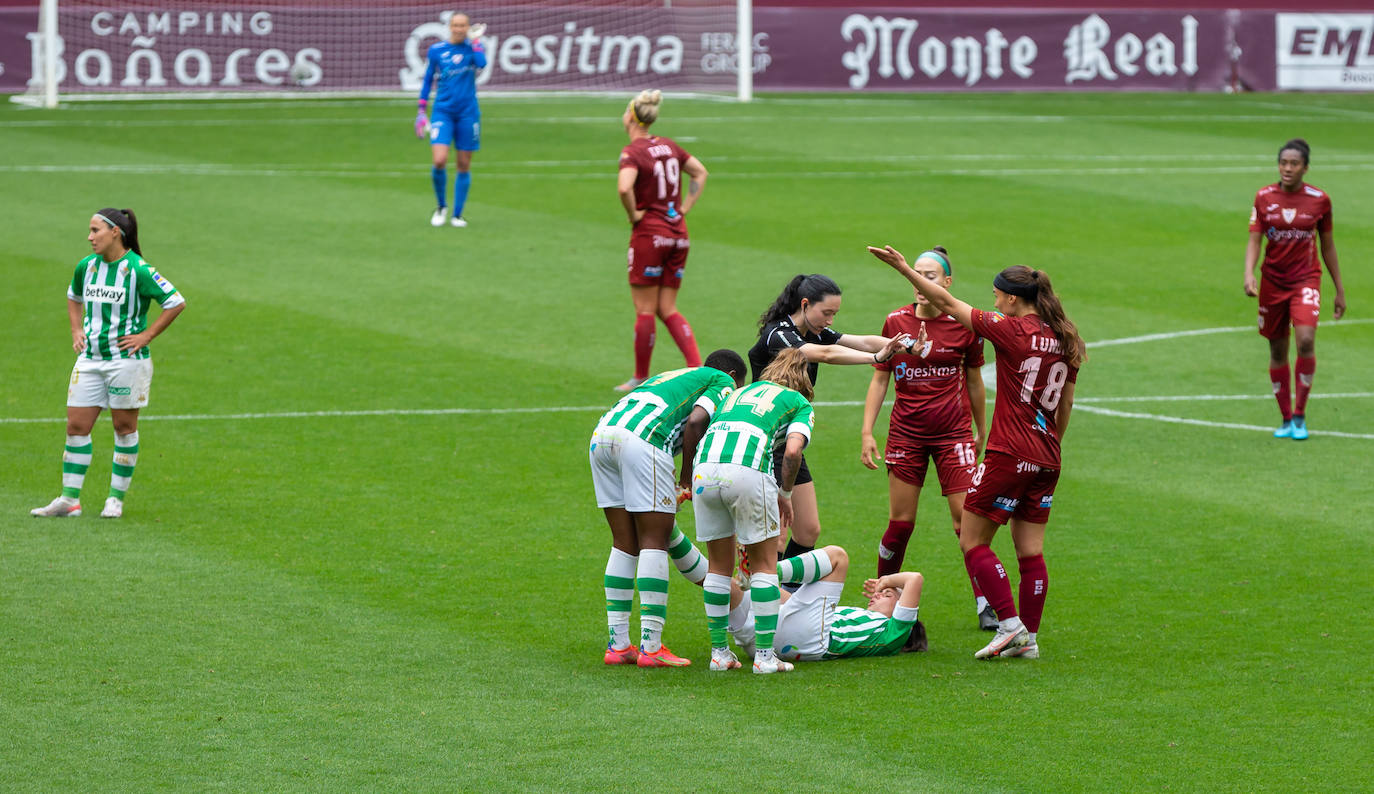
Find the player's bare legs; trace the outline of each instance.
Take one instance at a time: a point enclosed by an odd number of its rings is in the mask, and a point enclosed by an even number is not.
[[[817,499],[814,482],[796,484],[793,489],[792,502],[794,517],[790,528],[791,536],[785,547],[779,546],[778,553],[783,557],[789,557],[809,551],[815,547],[821,531]]]
[[[692,330],[686,319],[679,313],[676,301],[679,289],[675,287],[663,286],[659,292],[656,309],[658,318],[664,323],[682,353],[688,367],[700,367],[702,360]]]
[[[77,407],[67,406],[67,435],[88,436],[92,431],[95,423],[102,409],[98,406],[81,406]],[[138,412],[134,411],[135,417]]]
[[[635,314],[634,337],[634,353],[635,363],[634,376],[626,382],[615,387],[616,391],[627,392],[635,388],[647,378],[654,345],[656,326],[655,319],[661,289],[659,285],[638,285],[632,284],[630,288]]]

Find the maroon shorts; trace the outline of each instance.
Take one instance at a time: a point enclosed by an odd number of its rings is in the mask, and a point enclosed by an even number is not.
[[[943,495],[966,492],[969,488],[976,461],[976,451],[971,437],[961,441],[905,442],[898,444],[889,443],[885,452],[885,461],[888,471],[902,481],[917,487],[923,487],[929,459],[934,459]]]
[[[1287,337],[1289,333],[1289,325],[1317,327],[1320,310],[1320,279],[1303,286],[1285,289],[1262,283],[1260,291],[1258,317],[1259,333],[1270,340]]]
[[[638,286],[660,286],[675,289],[680,288],[690,243],[687,237],[676,237],[636,230],[632,234],[628,251],[627,271],[630,284]]]
[[[963,509],[1002,525],[1014,517],[1030,523],[1047,524],[1051,509],[1054,489],[1059,477],[1059,471],[1021,460],[1012,455],[999,451],[989,450],[985,453],[983,463],[975,468]]]

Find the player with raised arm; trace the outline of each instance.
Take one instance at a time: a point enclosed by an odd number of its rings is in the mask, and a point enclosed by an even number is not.
[[[676,307],[690,245],[686,217],[698,202],[709,174],[704,165],[670,138],[651,134],[649,128],[658,118],[663,93],[647,89],[629,102],[621,120],[630,142],[620,151],[618,179],[618,197],[632,227],[627,268],[635,316],[634,335],[634,376],[614,388],[618,391],[630,391],[647,376],[656,336],[656,318],[661,319],[681,351],[688,366],[700,366],[700,356],[690,325]],[[684,173],[687,184],[683,191]]]
[[[79,262],[66,292],[73,349],[79,354],[70,378],[61,495],[44,507],[31,510],[32,516],[73,517],[81,515],[80,494],[92,456],[93,446],[90,434],[102,408],[109,407],[115,436],[110,489],[100,517],[120,518],[139,452],[138,418],[140,409],[147,405],[153,372],[149,343],[166,329],[186,307],[183,295],[142,257],[136,216],[131,209],[104,208],[91,217],[88,237],[93,253]],[[147,322],[147,312],[154,301],[163,307],[150,328]]]
[[[1269,373],[1283,422],[1273,435],[1277,438],[1308,439],[1305,411],[1316,367],[1315,336],[1320,312],[1321,262],[1325,262],[1335,289],[1333,318],[1339,321],[1347,307],[1333,234],[1331,198],[1323,191],[1303,182],[1309,164],[1310,148],[1304,139],[1291,139],[1280,148],[1278,158],[1279,182],[1258,190],[1252,207],[1245,258],[1243,287],[1246,295],[1259,298],[1259,333],[1268,340],[1270,352]],[[1290,394],[1289,325],[1296,339],[1296,404]],[[1261,280],[1257,282],[1254,271],[1259,260],[1262,236],[1266,241]]]
[[[745,381],[744,360],[732,350],[713,351],[703,367],[676,370],[656,375],[625,396],[601,417],[592,435],[589,456],[596,499],[610,527],[613,541],[603,580],[606,596],[609,639],[604,658],[606,664],[637,664],[641,667],[686,666],[690,661],[675,655],[660,641],[666,617],[670,554],[681,572],[699,584],[706,575],[698,552],[673,524],[680,496],[691,484],[693,456],[709,422],[727,396]],[[629,616],[636,586],[640,595],[641,640],[638,648],[629,641]],[[678,477],[674,478],[673,456],[681,449],[683,460]]]
[[[793,276],[771,306],[759,318],[759,337],[748,353],[754,379],[760,379],[764,370],[786,349],[797,349],[806,357],[808,378],[814,389],[820,363],[858,365],[880,363],[890,360],[897,350],[909,348],[911,338],[842,334],[830,328],[840,308],[842,299],[840,287],[829,277],[819,274]],[[793,503],[795,517],[785,549],[779,549],[779,558],[793,557],[813,549],[819,537],[820,527],[817,500],[813,477],[803,456],[797,477]],[[782,484],[781,471],[774,470],[776,480]],[[775,451],[775,467],[783,457]]]
[[[924,577],[918,572],[896,572],[865,580],[862,593],[869,600],[866,608],[839,605],[849,566],[849,556],[842,547],[830,545],[778,563],[778,578],[800,585],[794,594],[783,593],[774,641],[778,656],[790,661],[815,661],[866,656],[889,656],[911,648],[913,638],[924,650],[925,632],[917,617]],[[751,642],[752,592],[745,591],[735,596],[741,602],[731,609],[732,633],[747,651]]]
[[[868,247],[869,252],[904,275],[931,304],[992,344],[996,352],[997,389],[992,424],[983,461],[974,472],[964,505],[960,540],[967,568],[995,610],[1000,622],[992,641],[974,654],[981,659],[1003,656],[1039,657],[1038,632],[1048,588],[1048,577],[1043,554],[1044,536],[1061,467],[1061,443],[1069,422],[1078,370],[1085,357],[1085,346],[1073,323],[1068,319],[1046,273],[1019,265],[1006,268],[993,279],[995,312],[983,311],[953,297],[943,286],[916,273],[894,247]],[[1019,565],[1019,616],[1002,563],[989,546],[999,526],[1009,522]]]
[[[900,352],[886,363],[876,363],[867,394],[861,430],[860,462],[870,469],[877,469],[877,444],[872,432],[892,379],[897,385],[883,460],[888,471],[889,521],[878,548],[877,574],[881,576],[899,571],[914,528],[918,504],[929,461],[933,459],[953,523],[954,535],[959,536],[965,495],[986,438],[985,389],[981,369],[984,364],[983,340],[949,315],[941,313],[917,291],[914,302],[889,314],[881,331],[886,338],[906,334],[917,341],[910,352]],[[919,275],[948,289],[952,282],[952,266],[947,250],[939,246],[918,255],[912,267]],[[995,630],[998,620],[975,580],[970,577],[980,629]]]
[[[806,372],[807,359],[800,351],[786,350],[761,374],[763,379],[735,391],[723,405],[698,446],[692,488],[698,542],[707,543],[708,572],[703,585],[707,624],[712,646],[711,670],[720,671],[740,667],[726,640],[730,609],[731,577],[735,562],[736,540],[743,546],[751,570],[750,581],[756,623],[756,647],[753,663],[754,673],[767,674],[792,670],[792,665],[776,657],[772,649],[780,602],[776,547],[780,527],[790,523],[792,489],[805,445],[809,442],[814,424],[811,384]],[[783,459],[781,489],[773,477],[772,458],[780,441]]]
[[[486,25],[470,23],[467,14],[455,12],[449,18],[450,40],[431,45],[427,52],[427,66],[419,94],[419,109],[415,122],[415,134],[423,139],[428,133],[432,154],[432,182],[438,205],[431,218],[431,226],[439,227],[445,223],[447,162],[450,145],[456,149],[455,162],[456,167],[451,226],[464,227],[468,224],[463,213],[471,182],[470,167],[473,153],[480,148],[480,113],[476,90],[477,71],[487,66],[486,56],[480,40]],[[438,81],[434,105],[430,117],[425,118],[429,94],[436,76]]]

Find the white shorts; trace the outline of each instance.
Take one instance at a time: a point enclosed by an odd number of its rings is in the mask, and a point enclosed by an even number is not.
[[[706,462],[695,466],[692,490],[697,542],[705,542],[732,537],[745,547],[779,536],[778,489],[772,475],[740,464]]]
[[[589,459],[598,508],[621,507],[632,513],[658,512],[672,514],[677,512],[677,486],[672,455],[622,428],[598,425],[592,436],[589,452]]]
[[[153,372],[152,358],[136,359],[96,360],[82,357],[77,359],[71,375],[67,403],[69,407],[96,407],[118,409],[140,409],[147,406]]]
[[[830,624],[843,590],[844,582],[817,581],[804,584],[780,607],[774,645],[779,657],[791,661],[810,661],[823,659],[827,653],[830,633]]]

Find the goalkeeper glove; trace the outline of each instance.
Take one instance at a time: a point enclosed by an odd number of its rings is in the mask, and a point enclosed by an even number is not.
[[[419,107],[415,121],[414,127],[416,136],[423,139],[426,135],[428,130],[428,120],[425,112],[427,103],[426,100],[419,100]]]

